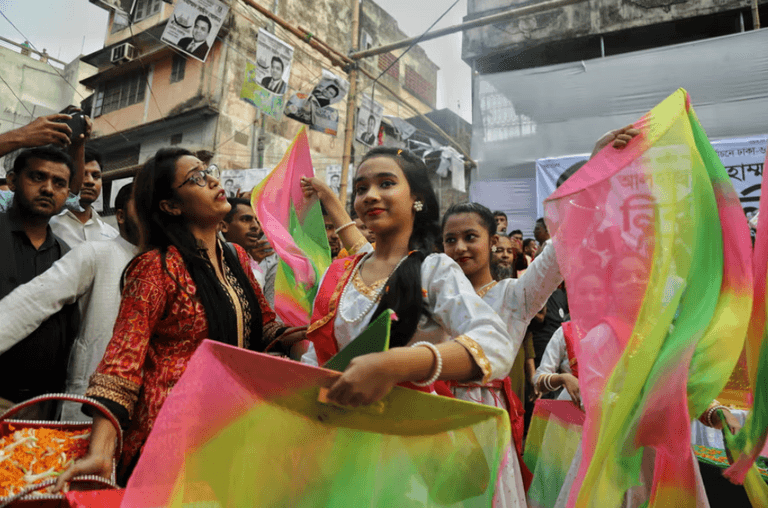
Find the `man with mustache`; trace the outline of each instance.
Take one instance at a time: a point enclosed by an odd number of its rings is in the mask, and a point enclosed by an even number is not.
[[[4,316],[4,326],[0,327],[0,354],[22,341],[45,321],[68,304],[76,303],[81,313],[82,323],[73,345],[67,369],[66,393],[84,394],[88,385],[88,381],[102,357],[111,337],[121,298],[120,279],[125,267],[137,253],[139,240],[139,226],[132,194],[132,183],[121,188],[115,199],[116,216],[121,235],[109,241],[97,242],[83,242],[53,264],[51,268],[29,282],[18,287],[0,301],[0,315]],[[90,419],[81,411],[81,403],[66,402],[63,407],[62,421],[86,421]]]
[[[79,208],[67,206],[61,214],[51,219],[50,223],[54,233],[63,240],[71,247],[75,246],[86,241],[103,240],[111,240],[119,235],[117,230],[102,220],[92,205],[100,196],[102,188],[102,171],[103,163],[101,155],[93,149],[85,147],[85,162],[84,177],[79,196]]]
[[[69,250],[69,246],[55,235],[49,225],[49,220],[61,210],[69,193],[70,182],[75,172],[73,161],[67,153],[56,147],[45,146],[22,151],[15,160],[12,171],[8,175],[9,189],[14,192],[13,203],[8,211],[0,214],[0,285],[0,298],[4,297],[18,286],[29,281],[46,270]],[[18,343],[7,349],[0,349],[0,409],[44,393],[61,391],[64,387],[69,350],[76,331],[79,317],[76,307],[70,305],[53,315]],[[27,417],[36,416],[51,420],[57,416],[56,406],[38,407],[39,413]]]

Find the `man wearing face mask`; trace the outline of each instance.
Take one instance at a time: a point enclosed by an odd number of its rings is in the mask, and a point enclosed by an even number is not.
[[[92,205],[101,196],[102,186],[102,173],[103,161],[101,155],[89,147],[85,147],[85,164],[84,177],[79,196],[80,210],[67,207],[58,215],[52,218],[50,223],[54,233],[68,244],[72,248],[85,241],[100,241],[113,239],[119,235],[118,231],[104,221]]]

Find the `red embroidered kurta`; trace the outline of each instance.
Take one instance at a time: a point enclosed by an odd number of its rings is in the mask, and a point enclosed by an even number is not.
[[[196,287],[178,250],[170,246],[166,258],[168,274],[163,270],[160,252],[155,250],[143,254],[130,265],[112,338],[102,360],[92,378],[86,395],[106,398],[125,408],[130,418],[130,425],[125,433],[121,467],[128,465],[140,451],[168,394],[183,373],[190,358],[202,341],[209,337],[207,321],[203,305],[196,296]],[[283,325],[277,321],[249,267],[247,253],[240,247],[235,245],[239,260],[255,292],[261,308],[264,338],[272,340]]]

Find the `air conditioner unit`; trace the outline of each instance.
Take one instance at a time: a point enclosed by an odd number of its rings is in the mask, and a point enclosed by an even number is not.
[[[111,53],[111,63],[118,64],[132,61],[136,55],[136,47],[129,43],[123,43],[112,48]]]

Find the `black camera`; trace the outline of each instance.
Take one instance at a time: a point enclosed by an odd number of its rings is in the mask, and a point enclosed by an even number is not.
[[[85,134],[86,126],[85,114],[81,111],[72,111],[73,106],[71,106],[64,109],[61,113],[70,115],[72,117],[68,120],[63,120],[60,122],[67,124],[70,128],[72,132],[70,136],[70,141],[78,139],[80,135]]]

